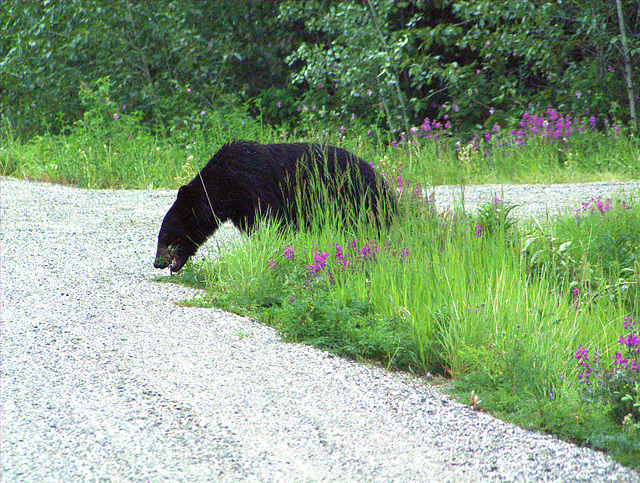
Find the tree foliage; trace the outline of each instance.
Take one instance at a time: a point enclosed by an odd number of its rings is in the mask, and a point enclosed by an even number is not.
[[[244,109],[268,122],[294,124],[302,119],[338,125],[353,120],[396,132],[407,131],[413,124],[447,115],[462,129],[520,118],[522,110],[550,105],[565,113],[614,118],[628,122],[629,112],[619,25],[614,5],[598,0],[576,0],[571,2],[520,0],[501,2],[485,0],[352,0],[344,1],[236,0],[132,1],[76,0],[62,1],[1,0],[0,97],[3,115],[25,139],[46,131],[56,132],[82,118],[86,107],[80,94],[83,88],[96,89],[100,79],[109,78],[111,99],[120,110],[140,112],[142,122],[165,134],[188,123],[205,110]],[[631,72],[637,75],[640,65],[640,8],[636,0],[622,0],[622,15],[627,31]]]
[[[203,109],[234,108],[236,102],[286,81],[283,46],[268,43],[268,39],[275,34],[273,25],[260,20],[274,15],[276,2],[226,1],[210,2],[203,0],[140,2],[122,0],[111,2],[96,0],[71,0],[66,2],[32,1],[3,2],[3,40],[1,44],[0,91],[4,114],[24,133],[33,134],[48,129],[56,130],[82,117],[83,107],[79,93],[83,85],[95,87],[98,80],[108,76],[111,82],[111,96],[123,109],[141,111],[147,123],[166,129],[178,125]]]
[[[435,117],[447,115],[468,127],[509,118],[513,120],[532,105],[545,107],[549,104],[564,112],[572,114],[605,114],[625,120],[629,117],[624,90],[623,60],[615,10],[605,2],[590,0],[569,3],[522,0],[511,2],[448,0],[433,2],[416,1],[338,2],[322,9],[323,2],[307,2],[300,8],[297,2],[281,3],[281,16],[306,17],[305,28],[310,32],[322,32],[324,36],[314,43],[303,43],[292,57],[301,66],[293,73],[295,81],[307,80],[310,85],[332,85],[339,98],[341,109],[358,111],[363,93],[370,88],[381,104],[396,102],[385,119],[392,129],[398,127],[399,109],[403,101],[409,108],[409,117],[419,122],[424,116]],[[639,6],[636,1],[626,0],[624,4],[625,20],[631,34],[633,71],[638,72],[640,48]],[[401,87],[402,99],[394,94],[395,82]],[[375,35],[378,27],[383,35]]]

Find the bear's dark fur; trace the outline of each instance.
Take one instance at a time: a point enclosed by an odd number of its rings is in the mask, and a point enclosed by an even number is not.
[[[217,229],[221,223],[229,219],[243,232],[251,230],[260,216],[271,216],[295,228],[299,221],[309,225],[309,214],[312,210],[312,204],[322,203],[322,196],[311,195],[311,186],[320,187],[328,198],[337,202],[345,220],[362,220],[357,216],[364,209],[375,218],[376,223],[389,223],[391,215],[396,212],[396,199],[382,178],[363,160],[341,148],[303,143],[262,145],[255,142],[236,141],[221,148],[192,181],[179,189],[176,200],[165,216],[160,230],[154,267],[163,269],[169,266],[172,272],[178,271],[197,250]],[[306,205],[298,207],[300,201]]]

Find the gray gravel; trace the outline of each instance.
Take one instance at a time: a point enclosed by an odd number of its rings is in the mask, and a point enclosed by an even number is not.
[[[458,186],[441,186],[425,190],[428,195],[434,192],[438,208],[446,208],[454,206],[462,206],[471,211],[475,210],[479,204],[486,203],[497,197],[508,202],[518,205],[513,211],[514,215],[525,218],[535,217],[540,220],[551,217],[568,210],[572,211],[580,207],[580,203],[601,197],[603,198],[624,196],[628,198],[633,197],[636,201],[640,196],[640,184],[637,180],[629,182],[597,182],[581,184],[537,185],[487,185],[462,187]]]
[[[598,453],[517,428],[452,401],[421,380],[346,361],[308,347],[281,342],[274,331],[251,320],[213,309],[178,307],[173,301],[193,296],[195,290],[151,281],[159,273],[151,267],[159,224],[175,192],[87,190],[1,178],[2,380],[1,460],[3,482],[155,481],[344,482],[468,482],[475,481],[640,482],[640,476]],[[523,212],[540,214],[567,203],[638,188],[638,183],[596,184],[573,186],[468,187],[465,191],[466,206],[488,199],[493,191],[510,200],[524,203]],[[437,188],[438,203],[450,203],[457,188]],[[229,228],[221,236],[235,236]]]

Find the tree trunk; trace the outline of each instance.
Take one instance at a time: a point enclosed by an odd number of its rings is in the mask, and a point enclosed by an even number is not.
[[[410,128],[409,123],[409,119],[403,94],[400,87],[400,81],[399,76],[395,68],[395,67],[390,60],[387,66],[391,75],[393,76],[393,82],[395,85],[395,93],[400,105],[405,133],[408,137]],[[370,0],[367,0],[367,2],[375,28],[382,45],[389,55],[389,58],[395,60],[391,51],[379,26],[375,10]],[[389,117],[389,121],[391,128],[393,120]],[[382,90],[381,92],[381,98],[382,96]]]
[[[636,132],[638,131],[638,126],[635,105],[635,98],[632,79],[631,61],[630,63],[628,44],[624,19],[622,0],[616,0],[620,30],[621,34],[623,53],[625,68],[625,77],[629,101],[630,113],[632,129]]]

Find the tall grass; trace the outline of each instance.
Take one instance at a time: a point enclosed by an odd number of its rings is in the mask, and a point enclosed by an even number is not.
[[[267,142],[273,140],[277,133],[264,130],[256,123],[246,122],[240,117],[230,117],[223,119],[214,113],[198,120],[188,131],[175,132],[171,138],[165,139],[138,127],[133,119],[122,116],[117,120],[106,120],[97,124],[79,124],[70,128],[70,132],[63,136],[46,135],[35,138],[26,143],[16,141],[5,121],[0,152],[0,167],[3,175],[61,183],[67,183],[88,188],[143,188],[148,189],[179,186],[194,176],[218,148],[235,137],[230,133],[243,132],[245,137]]]
[[[419,373],[436,372],[457,377],[485,364],[488,360],[521,344],[545,360],[545,365],[562,374],[576,371],[567,367],[576,345],[587,340],[606,350],[613,348],[618,336],[616,327],[622,318],[638,311],[637,292],[629,287],[627,297],[614,297],[619,274],[590,271],[592,278],[580,279],[586,272],[575,267],[572,280],[558,281],[552,254],[542,267],[531,253],[523,249],[523,234],[514,229],[479,232],[477,219],[460,212],[440,215],[411,200],[402,204],[402,221],[381,239],[371,232],[323,229],[297,233],[271,229],[261,230],[221,258],[216,281],[209,288],[233,286],[242,294],[265,292],[262,296],[249,295],[248,300],[278,300],[279,309],[291,300],[321,294],[322,303],[345,307],[358,303],[365,304],[373,319],[386,324],[390,332],[404,332],[403,341],[411,340],[408,350],[411,368]],[[628,246],[625,272],[629,286],[637,283],[638,272],[631,261],[638,257],[638,243]],[[590,286],[608,287],[609,293],[584,292],[577,296],[572,288]],[[309,268],[319,254],[324,257],[320,269],[311,273]],[[399,349],[391,346],[387,355],[388,363]],[[625,214],[640,219],[637,207]],[[290,259],[282,255],[287,251],[296,255]],[[237,291],[225,289],[225,298]]]

